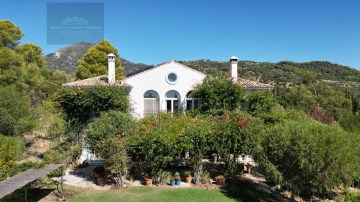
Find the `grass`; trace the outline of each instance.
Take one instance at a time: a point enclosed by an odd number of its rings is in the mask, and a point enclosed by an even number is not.
[[[220,190],[216,189],[182,188],[178,189],[174,188],[160,188],[138,187],[136,188],[117,189],[112,190],[102,191],[95,191],[93,190],[81,193],[74,196],[68,201],[73,202],[80,202],[84,201],[89,202],[93,202],[100,201],[105,202],[120,201],[133,202],[144,201],[148,202],[155,201],[159,202],[164,201],[183,202],[188,201],[207,202],[211,201],[222,202],[249,201],[255,201],[272,202],[277,201],[270,196],[266,196],[262,193],[257,192],[249,189],[241,189],[235,188],[229,189],[225,188]]]

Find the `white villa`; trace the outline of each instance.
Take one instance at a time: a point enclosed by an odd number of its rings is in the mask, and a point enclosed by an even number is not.
[[[198,71],[174,61],[167,62],[158,66],[146,67],[131,73],[127,74],[123,80],[115,80],[115,55],[111,53],[108,56],[108,75],[94,77],[65,84],[62,86],[69,87],[80,87],[103,86],[111,85],[112,86],[130,86],[131,90],[129,96],[130,102],[132,106],[134,116],[139,118],[149,115],[154,115],[162,111],[166,111],[170,113],[175,113],[182,109],[189,110],[197,108],[199,105],[198,99],[190,97],[191,92],[195,86],[201,83],[207,75]],[[238,78],[238,58],[234,56],[230,58],[230,74],[234,82],[236,82],[248,91],[259,90],[270,90],[273,88],[271,85],[249,80]]]

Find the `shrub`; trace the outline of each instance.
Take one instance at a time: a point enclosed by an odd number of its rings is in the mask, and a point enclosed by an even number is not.
[[[269,128],[266,132],[262,144],[267,161],[272,164],[269,168],[277,170],[264,173],[280,173],[282,180],[291,187],[293,195],[298,191],[313,189],[321,191],[326,191],[338,185],[343,184],[348,185],[353,183],[354,179],[359,176],[359,149],[355,142],[358,142],[359,136],[349,134],[345,132],[338,126],[329,126],[313,121],[302,121],[288,121],[283,124],[279,124]]]
[[[201,183],[206,184],[210,183],[210,176],[209,172],[205,171],[204,170],[201,174]]]
[[[193,90],[192,96],[198,98],[201,102],[201,111],[207,113],[216,114],[220,113],[224,110],[233,110],[239,108],[243,102],[243,98],[244,92],[243,88],[239,85],[235,83],[230,79],[225,77],[210,77],[210,76],[205,79],[203,83],[195,87],[194,92]]]
[[[191,177],[192,175],[191,176],[191,171],[186,171],[185,173],[185,177]]]
[[[129,102],[126,90],[121,88],[109,86],[99,86],[101,87],[83,88],[64,88],[60,90],[57,94],[55,99],[60,105],[65,115],[67,120],[75,127],[79,129],[86,125],[88,121],[94,117],[98,117],[103,112],[111,110],[115,110],[127,113],[129,110]]]
[[[24,144],[21,138],[17,137],[7,137],[0,134],[0,180],[2,180],[9,176],[9,175],[13,174],[17,172],[15,167],[13,166],[16,166],[16,162],[22,153],[22,152],[24,148]]]
[[[240,155],[250,155],[255,156],[259,152],[261,136],[264,126],[263,121],[250,115],[250,114],[244,112],[234,111],[230,112],[225,112],[222,116],[218,118],[217,123],[215,130],[215,135],[211,136],[212,140],[215,150],[219,152],[225,156],[226,160],[226,174],[230,176],[234,176],[240,171],[240,167],[236,161]]]
[[[35,122],[31,118],[29,109],[30,101],[28,97],[18,92],[13,88],[0,86],[0,134],[8,136],[18,136],[25,132],[31,131],[35,126]]]
[[[160,183],[163,184],[169,184],[172,176],[171,174],[172,173],[168,171],[164,171],[160,173]]]
[[[86,141],[90,147],[94,152],[100,156],[104,157],[108,155],[106,149],[108,145],[107,139],[112,139],[116,137],[119,138],[123,138],[131,136],[134,134],[136,126],[134,121],[129,115],[122,112],[116,111],[109,111],[101,114],[99,118],[94,119],[94,121],[90,124],[86,130]]]

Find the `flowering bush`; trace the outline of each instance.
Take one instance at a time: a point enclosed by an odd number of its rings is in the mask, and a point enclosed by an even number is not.
[[[262,129],[263,129],[263,121],[252,116],[246,113],[238,111],[229,111],[224,113],[221,117],[217,119],[217,123],[215,129],[214,134],[211,138],[214,145],[214,149],[226,156],[227,162],[227,170],[229,175],[234,175],[239,167],[236,162],[236,160],[239,156],[244,154],[249,155],[254,155],[258,152]]]

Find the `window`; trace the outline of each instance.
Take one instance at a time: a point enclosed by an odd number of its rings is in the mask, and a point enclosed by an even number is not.
[[[152,90],[149,90],[144,93],[144,116],[157,115],[159,111],[159,95],[156,91]]]
[[[172,72],[170,73],[166,76],[166,80],[169,84],[173,85],[177,83],[178,77],[176,73]]]
[[[173,90],[169,90],[165,95],[166,105],[167,112],[171,113],[175,113],[179,112],[180,108],[180,95],[177,91]]]
[[[186,109],[189,110],[194,110],[199,108],[200,107],[200,103],[198,99],[197,98],[193,98],[191,95],[192,91],[191,91],[187,93],[186,98]]]

